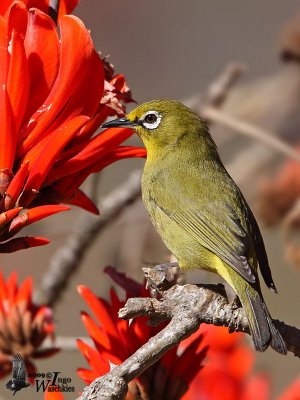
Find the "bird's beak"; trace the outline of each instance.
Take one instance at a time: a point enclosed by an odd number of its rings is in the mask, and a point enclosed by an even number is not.
[[[125,127],[134,128],[135,124],[136,123],[129,121],[126,117],[122,117],[124,118],[115,119],[107,122],[101,125],[101,128],[106,128],[121,127]]]

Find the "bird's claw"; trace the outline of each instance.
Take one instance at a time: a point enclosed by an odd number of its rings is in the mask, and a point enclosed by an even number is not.
[[[179,268],[177,262],[171,262],[173,263],[159,264],[153,268],[145,267],[147,268],[142,268],[144,272],[146,280],[146,288],[150,290],[150,292],[153,297],[157,297],[159,295],[164,291],[168,289],[177,283],[179,275]]]

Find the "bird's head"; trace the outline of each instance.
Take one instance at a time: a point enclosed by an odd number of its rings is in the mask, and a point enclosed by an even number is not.
[[[179,142],[181,138],[191,134],[202,130],[206,130],[205,125],[201,118],[186,106],[179,102],[171,100],[156,100],[142,104],[129,113],[126,117],[110,121],[102,125],[102,127],[128,127],[134,129],[143,141],[148,151],[152,148],[171,146]]]

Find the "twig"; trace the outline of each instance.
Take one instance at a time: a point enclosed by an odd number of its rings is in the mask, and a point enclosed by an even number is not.
[[[234,86],[239,78],[246,69],[245,65],[237,62],[232,62],[227,65],[224,68],[221,72],[208,87],[205,93],[199,94],[188,98],[182,101],[184,104],[193,110],[197,113],[205,106],[209,106],[220,107],[226,99],[231,90]]]
[[[127,205],[135,201],[140,195],[140,185],[141,173],[137,171],[130,175],[128,179],[116,189],[105,197],[99,206],[101,213],[101,218],[85,214],[84,217],[79,218],[76,228],[62,248],[57,251],[51,259],[49,266],[42,279],[39,289],[34,294],[34,301],[38,304],[43,304],[54,305],[59,298],[62,291],[66,286],[70,277],[78,268],[82,259],[97,237],[98,234],[111,222],[117,218]]]
[[[230,91],[240,77],[246,69],[246,66],[240,63],[236,62],[232,62],[227,65],[219,76],[208,86],[206,98],[206,105],[218,107],[222,105]]]
[[[282,140],[266,130],[225,113],[213,107],[203,107],[200,112],[203,117],[204,118],[214,122],[222,124],[227,127],[234,130],[239,133],[247,136],[259,141],[271,147],[287,156],[300,162],[300,157],[299,153],[295,151],[292,147]]]
[[[59,348],[65,351],[71,351],[78,350],[78,347],[76,342],[78,338],[79,339],[91,346],[93,345],[93,340],[89,337],[82,337],[76,336],[78,337],[66,336],[56,336],[53,344],[53,338],[46,338],[42,344],[40,348],[40,349],[44,350],[52,348],[55,346],[55,348]]]
[[[107,374],[97,379],[88,386],[77,400],[99,399],[123,399],[126,395],[128,383],[151,366],[169,350],[198,329],[201,323],[213,324],[217,326],[227,326],[231,332],[238,331],[249,333],[249,328],[247,319],[242,308],[237,308],[236,302],[228,303],[226,295],[219,285],[200,286],[192,285],[176,285],[165,291],[161,292],[161,301],[154,298],[133,298],[128,300],[124,308],[119,311],[119,316],[124,319],[129,319],[145,315],[149,316],[157,320],[170,320],[168,325],[120,365],[116,366]],[[293,352],[296,356],[300,356],[300,330],[274,319],[274,323],[281,333],[289,351]]]

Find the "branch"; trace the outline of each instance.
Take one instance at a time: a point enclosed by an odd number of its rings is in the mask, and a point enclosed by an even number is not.
[[[43,277],[39,288],[34,294],[34,302],[37,304],[47,304],[53,306],[59,298],[61,293],[66,286],[71,276],[78,268],[84,256],[96,239],[98,234],[104,230],[104,228],[118,217],[125,207],[135,201],[140,195],[140,185],[141,173],[136,171],[121,185],[116,189],[105,197],[99,205],[101,212],[101,218],[84,214],[78,221],[73,234],[71,234],[65,245],[57,251],[51,259],[49,266]]]
[[[299,72],[291,71],[287,74],[285,69],[272,77],[253,82],[236,88],[235,84],[246,68],[243,64],[231,61],[221,72],[208,87],[204,94],[192,96],[183,102],[211,123],[211,131],[220,149],[230,145],[236,147],[236,136],[233,132],[247,136],[254,139],[252,143],[239,149],[231,155],[230,160],[226,164],[227,169],[234,177],[239,186],[246,192],[249,190],[248,182],[273,161],[276,155],[274,148],[278,151],[293,158],[295,157],[299,160],[293,148],[285,142],[295,137],[299,123],[296,110],[299,98],[295,93],[294,88],[299,86]],[[285,91],[286,98],[284,102],[275,103],[270,114],[270,109],[275,92]],[[280,136],[284,137],[285,141],[280,140]],[[268,146],[261,146],[261,141]],[[277,115],[276,119],[270,116]]]
[[[170,320],[169,324],[120,365],[113,367],[110,372],[91,383],[77,400],[99,399],[103,400],[108,399],[120,400],[124,398],[127,392],[129,382],[141,374],[163,356],[167,351],[199,329],[201,323],[213,324],[217,326],[227,326],[230,332],[244,332],[249,334],[249,328],[246,316],[242,308],[238,306],[236,300],[229,304],[223,285],[211,285],[199,286],[187,284],[183,286],[176,285],[166,290],[160,291],[161,299],[151,298],[131,298],[119,312],[120,317],[127,320],[141,316],[148,316],[152,318],[152,322]],[[274,319],[274,324],[280,331],[289,351],[300,357],[300,330]],[[162,287],[161,271],[147,270],[148,286],[158,283]]]
[[[239,133],[247,136],[251,138],[259,141],[267,145],[280,152],[286,156],[296,160],[296,161],[300,162],[300,156],[298,152],[291,146],[272,133],[266,130],[255,125],[249,123],[238,118],[225,113],[213,107],[207,106],[209,107],[203,107],[200,111],[201,116],[204,118],[214,122],[219,123],[229,128],[234,130]]]

